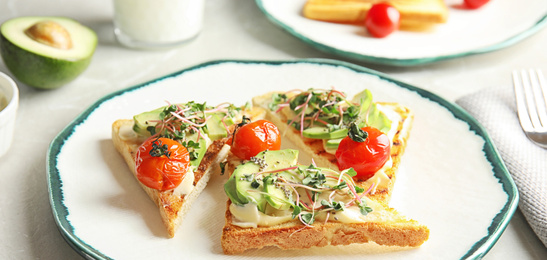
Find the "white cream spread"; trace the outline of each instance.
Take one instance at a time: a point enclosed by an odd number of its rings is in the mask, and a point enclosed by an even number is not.
[[[193,167],[188,167],[188,170],[183,179],[181,183],[174,189],[173,190],[173,195],[180,196],[188,194],[192,191],[194,187],[193,183],[195,178],[194,173],[195,168]]]
[[[278,211],[278,213],[269,215],[259,211],[257,205],[253,203],[248,203],[240,207],[239,205],[231,204],[229,209],[234,217],[232,224],[242,227],[252,227],[256,228],[258,226],[269,226],[278,225],[282,223],[288,222],[292,220],[291,212],[287,211]]]
[[[393,139],[398,131],[399,125],[402,119],[400,115],[395,111],[386,106],[383,106],[379,104],[377,104],[377,108],[386,115],[389,120],[391,120],[391,125],[390,129],[387,134],[390,140],[394,140]]]
[[[257,205],[253,203],[247,203],[246,205],[240,206],[233,204],[230,205],[229,209],[233,216],[232,224],[245,228],[264,226],[274,226],[293,221],[292,214],[292,209],[282,211],[273,209],[267,205],[266,214],[259,211]],[[383,220],[381,221],[391,220],[392,216],[381,210],[382,206],[366,197],[364,198],[364,202],[374,210],[366,215],[361,214],[360,210],[356,205],[348,207],[341,211],[336,211],[328,213],[316,211],[315,222],[324,222],[328,215],[328,221],[331,221],[345,223],[362,223]],[[329,193],[324,193],[317,203],[320,203],[321,199],[328,197]],[[338,197],[334,199],[341,199]]]
[[[133,129],[133,124],[124,124],[120,126],[119,130],[119,134],[120,138],[124,141],[136,141],[139,137],[139,136]]]

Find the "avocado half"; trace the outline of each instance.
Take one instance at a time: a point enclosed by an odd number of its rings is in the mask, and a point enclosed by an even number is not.
[[[0,53],[7,67],[18,80],[27,85],[42,89],[54,89],[69,83],[81,74],[89,65],[97,44],[97,37],[94,31],[72,19],[61,17],[18,17],[4,22],[0,28]],[[38,24],[48,25],[37,30],[43,34],[54,34],[59,35],[58,31],[63,32],[61,39],[67,40],[62,37],[69,37],[70,44],[61,47],[46,43],[39,39],[45,37],[31,37],[38,34],[28,29]]]

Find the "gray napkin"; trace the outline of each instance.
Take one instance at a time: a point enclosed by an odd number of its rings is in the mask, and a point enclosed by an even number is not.
[[[455,102],[465,109],[485,127],[502,157],[518,189],[520,197],[519,207],[528,222],[543,244],[547,247],[547,150],[535,145],[529,141],[519,125],[514,96],[513,87],[509,85],[486,89],[463,97]]]

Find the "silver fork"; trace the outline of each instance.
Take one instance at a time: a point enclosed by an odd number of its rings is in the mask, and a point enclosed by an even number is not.
[[[530,140],[539,146],[547,149],[547,84],[541,70],[530,69],[530,70],[513,71],[513,79],[518,115],[522,129]]]

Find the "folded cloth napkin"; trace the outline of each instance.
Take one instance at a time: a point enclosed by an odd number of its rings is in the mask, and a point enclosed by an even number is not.
[[[465,109],[483,125],[488,132],[506,165],[518,189],[520,197],[519,207],[528,222],[543,244],[547,247],[547,150],[540,147],[529,141],[519,125],[514,94],[512,85],[485,89],[458,99],[456,103]]]

